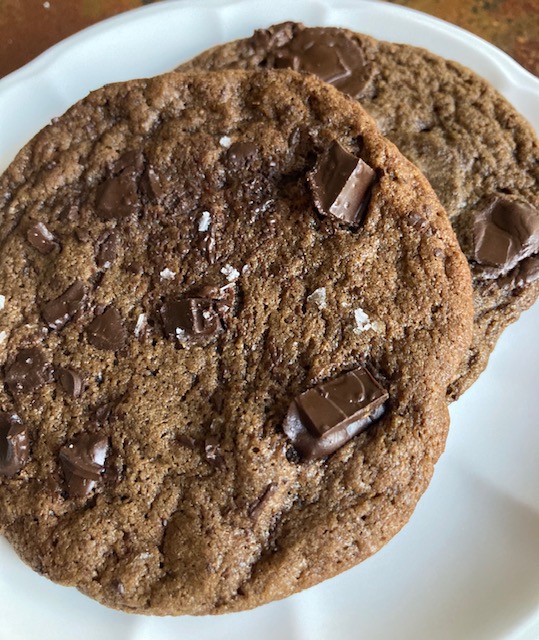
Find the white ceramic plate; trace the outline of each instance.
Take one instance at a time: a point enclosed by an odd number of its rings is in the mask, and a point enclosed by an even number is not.
[[[539,390],[539,308],[538,304],[503,334],[487,369],[471,390],[451,408],[452,426],[446,452],[436,468],[435,477],[408,525],[381,552],[352,570],[303,593],[249,612],[216,617],[163,619],[130,615],[108,610],[71,589],[55,586],[26,567],[0,538],[0,640],[75,640],[237,639],[242,638],[298,640],[496,640],[538,640],[539,634],[539,420],[535,403]],[[395,5],[357,0],[294,1],[288,0],[187,1],[158,3],[104,22],[64,41],[21,70],[0,81],[0,170],[6,167],[20,147],[46,123],[84,95],[104,83],[163,72],[211,45],[250,34],[254,28],[289,19],[301,20],[310,25],[341,25],[385,39],[425,46],[436,53],[462,62],[489,79],[539,129],[539,81],[494,47],[464,31],[436,19]]]

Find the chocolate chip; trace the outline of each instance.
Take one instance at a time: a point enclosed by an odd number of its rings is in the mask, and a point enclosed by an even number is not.
[[[37,250],[40,254],[46,255],[50,253],[59,246],[59,244],[56,238],[41,221],[28,228],[26,237],[29,244]]]
[[[81,395],[83,384],[82,376],[75,370],[68,368],[61,368],[56,371],[57,379],[65,392],[73,398],[77,398]]]
[[[0,475],[11,477],[20,471],[28,460],[29,456],[29,443],[27,430],[18,415],[0,412]]]
[[[474,226],[474,258],[477,264],[482,266],[476,271],[483,277],[487,279],[496,278],[509,272],[521,261],[539,252],[539,213],[537,209],[528,203],[496,196],[490,199],[485,207],[475,213]]]
[[[119,235],[113,231],[111,232],[107,232],[98,240],[99,246],[96,257],[96,263],[99,268],[109,268],[116,258],[117,256],[119,240]]]
[[[125,344],[126,336],[126,332],[119,312],[115,307],[109,306],[102,314],[97,316],[87,328],[88,339],[90,343],[98,349],[115,351],[121,348]]]
[[[102,435],[82,433],[69,444],[61,448],[59,455],[70,497],[84,497],[92,491],[103,474],[109,447],[108,439]]]
[[[315,168],[307,176],[313,196],[314,203],[321,214],[331,216],[350,225],[356,225],[361,222],[368,203],[371,187],[375,177],[375,171],[362,160],[345,150],[337,141],[333,141],[323,154],[319,155]]]
[[[45,304],[42,308],[42,317],[50,328],[58,330],[65,326],[66,323],[70,321],[81,308],[84,300],[85,290],[83,283],[77,279],[63,294]]]
[[[213,300],[204,298],[186,298],[181,300],[171,301],[163,305],[161,309],[161,315],[165,331],[168,336],[181,338],[185,336],[189,337],[208,336],[215,334],[221,330],[221,323]]]
[[[299,24],[290,26],[286,23],[273,33],[267,44],[268,51],[267,66],[274,68],[289,68],[299,71],[313,73],[326,82],[331,83],[340,90],[354,97],[360,96],[373,74],[372,64],[368,62],[358,42],[340,30],[320,28],[298,28]]]
[[[22,348],[18,353],[13,363],[6,371],[5,380],[8,387],[12,393],[30,393],[38,389],[52,380],[52,376],[50,364],[46,360],[41,350],[38,347]]]
[[[237,141],[230,146],[227,153],[227,157],[230,165],[236,168],[246,167],[258,153],[258,147],[253,143],[249,141]]]
[[[130,151],[122,155],[115,164],[113,170],[115,174],[98,187],[96,204],[98,215],[105,220],[125,217],[137,211],[139,203],[138,188],[137,183],[143,168],[143,158],[141,153]]]
[[[388,398],[388,394],[365,368],[361,367],[329,382],[317,386],[299,395],[291,404],[283,426],[283,430],[303,457],[310,460],[323,457],[331,454],[382,416],[385,402]]]
[[[196,448],[196,440],[193,438],[184,434],[179,434],[177,437],[177,442],[183,447],[187,448],[191,450],[195,450]]]

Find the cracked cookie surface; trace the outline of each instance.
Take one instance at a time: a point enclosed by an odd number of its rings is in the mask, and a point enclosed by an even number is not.
[[[23,559],[39,572],[60,583],[71,585],[108,606],[142,614],[205,614],[246,609],[280,598],[331,577],[374,553],[404,525],[427,486],[445,442],[448,424],[445,390],[470,343],[472,318],[469,270],[443,210],[423,176],[381,134],[358,104],[319,80],[292,72],[176,73],[108,86],[91,94],[37,135],[20,153],[0,180],[2,262],[0,266],[2,292],[0,362],[4,385],[0,393],[0,528]],[[307,400],[314,394],[330,396],[343,380],[370,386],[377,408],[367,428],[330,452],[297,449],[283,426],[296,396],[313,415]],[[324,171],[333,161],[342,168],[342,179],[328,189]],[[354,194],[356,213],[352,217],[341,196]],[[365,193],[362,204],[357,196],[356,177]],[[357,418],[355,404],[345,424]]]

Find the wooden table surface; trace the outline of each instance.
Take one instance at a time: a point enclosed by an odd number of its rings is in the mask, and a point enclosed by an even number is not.
[[[111,16],[158,0],[0,0],[0,78],[18,68],[58,41],[94,23]],[[458,25],[486,39],[505,51],[533,73],[539,77],[539,0],[394,0],[395,3],[420,10]]]

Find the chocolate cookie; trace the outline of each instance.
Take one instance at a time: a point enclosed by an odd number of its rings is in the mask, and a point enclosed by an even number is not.
[[[424,177],[385,140],[358,104],[320,80],[292,72],[238,72],[177,74],[107,86],[86,98],[36,136],[21,152],[0,180],[2,264],[0,435],[0,528],[25,561],[52,580],[75,586],[100,602],[127,611],[161,614],[203,614],[245,609],[285,596],[338,573],[372,554],[404,525],[428,483],[444,445],[448,424],[445,390],[469,344],[473,320],[469,270],[443,210]]]
[[[315,74],[358,100],[375,119],[381,130],[428,178],[449,215],[461,246],[469,260],[473,276],[475,317],[473,341],[464,364],[449,388],[450,397],[456,398],[473,382],[484,368],[501,332],[538,298],[539,292],[539,144],[532,128],[496,90],[469,69],[415,47],[378,41],[367,36],[336,28],[306,28],[300,24],[289,22],[258,31],[250,38],[219,46],[182,65],[181,69],[268,68],[289,68]]]

